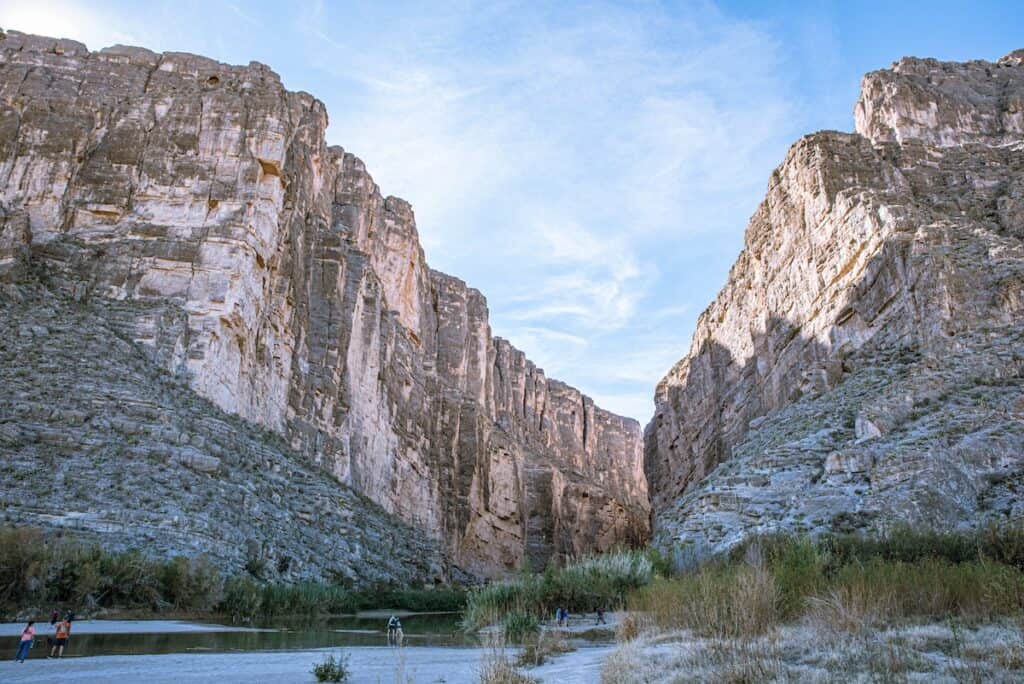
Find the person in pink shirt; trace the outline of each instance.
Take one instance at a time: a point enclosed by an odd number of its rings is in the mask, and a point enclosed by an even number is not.
[[[29,650],[33,644],[35,635],[34,621],[29,621],[27,625],[22,632],[20,641],[15,660],[23,663],[27,657]]]

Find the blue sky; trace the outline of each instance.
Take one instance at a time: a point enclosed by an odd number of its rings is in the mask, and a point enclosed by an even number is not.
[[[716,294],[741,246],[746,222],[763,195],[769,174],[798,136],[821,129],[853,130],[852,113],[861,75],[907,55],[993,60],[1024,45],[1024,2],[790,2],[484,3],[462,2],[189,2],[0,1],[0,27],[81,39],[93,50],[118,42],[156,49],[195,52],[229,63],[265,62],[279,72],[288,88],[309,91],[325,102],[331,117],[328,139],[363,158],[383,191],[411,201],[430,264],[479,288],[489,300],[493,333],[510,339],[552,376],[572,383],[610,409],[646,421],[651,416],[654,384],[687,351],[695,319]]]

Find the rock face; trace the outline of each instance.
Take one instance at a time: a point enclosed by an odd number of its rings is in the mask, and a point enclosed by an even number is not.
[[[645,466],[651,489],[656,539],[665,546],[683,542],[711,551],[724,549],[749,534],[783,529],[813,531],[878,527],[898,521],[937,527],[971,526],[1024,514],[1018,493],[1024,482],[1024,51],[993,62],[950,63],[908,58],[864,78],[854,133],[821,132],[797,141],[770,180],[767,196],[749,223],[743,249],[721,293],[699,319],[690,351],[657,386],[656,414],[645,433]]]
[[[162,367],[222,410],[283,436],[291,449],[441,544],[454,561],[475,574],[495,575],[517,567],[644,540],[649,529],[639,425],[601,409],[575,389],[548,379],[515,348],[491,335],[484,296],[461,281],[429,269],[420,246],[411,207],[401,199],[382,196],[360,160],[323,139],[328,117],[322,104],[308,94],[289,92],[264,65],[228,66],[202,57],[118,46],[91,53],[81,44],[9,32],[0,44],[0,197],[4,210],[0,247],[0,277],[15,281],[27,267],[44,276],[49,290],[87,305]]]
[[[0,388],[0,501],[4,525],[26,525],[66,531],[78,540],[94,541],[113,549],[141,548],[156,555],[204,555],[225,572],[249,571],[267,579],[319,578],[364,588],[466,580],[447,560],[440,545],[356,494],[277,437],[215,407],[158,367],[110,321],[110,310],[53,296],[43,288],[21,285],[17,297],[0,297]]]

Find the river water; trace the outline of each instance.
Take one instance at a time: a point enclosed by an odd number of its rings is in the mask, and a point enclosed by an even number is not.
[[[218,652],[224,653],[248,651],[301,650],[337,647],[387,646],[386,617],[341,616],[312,622],[291,620],[270,621],[260,624],[258,630],[240,630],[226,626],[227,631],[216,631],[219,627],[209,623],[189,623],[204,631],[192,631],[186,624],[163,622],[111,622],[109,627],[102,621],[78,621],[73,624],[72,635],[64,656],[91,656]],[[442,613],[405,615],[401,617],[406,647],[476,647],[481,644],[477,637],[466,634],[459,629],[459,614]],[[20,632],[25,624],[6,626],[0,637],[0,653],[16,650]],[[37,658],[43,656],[49,625],[38,625],[37,640],[30,657]],[[169,625],[173,631],[151,631],[155,625]]]

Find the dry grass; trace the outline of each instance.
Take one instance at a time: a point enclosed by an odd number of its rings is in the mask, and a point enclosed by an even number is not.
[[[567,640],[562,632],[545,629],[538,633],[536,637],[528,641],[519,652],[516,659],[516,664],[521,667],[534,667],[544,664],[552,657],[577,650]]]
[[[806,621],[821,631],[851,633],[896,622],[954,619],[975,625],[1024,614],[1024,572],[1014,566],[985,559],[953,562],[945,558],[923,558],[910,562],[880,558],[836,564],[830,555],[806,541],[793,540],[788,547],[778,543],[771,553],[747,553],[745,558],[716,564],[669,579],[658,579],[629,596],[628,610],[643,615],[660,630],[687,629],[705,637],[757,637],[780,625]]]
[[[857,633],[863,631],[866,627],[879,623],[881,615],[891,612],[882,604],[888,597],[881,596],[876,592],[872,593],[857,591],[850,587],[841,587],[830,590],[826,595],[809,597],[807,601],[808,606],[805,616],[806,622],[819,632],[838,632]]]
[[[643,616],[635,613],[626,613],[620,620],[616,628],[616,640],[621,643],[631,641],[635,639],[640,635],[643,622]]]
[[[634,681],[639,682],[643,679],[637,679],[638,672],[637,668],[641,667],[644,657],[644,648],[640,643],[630,640],[619,645],[617,649],[608,656],[602,667],[600,680],[602,684],[624,684]]]
[[[538,680],[523,674],[507,659],[487,661],[482,667],[479,684],[537,684]]]
[[[786,626],[759,637],[747,639],[698,638],[688,631],[640,639],[622,644],[605,662],[601,680],[603,684],[664,684],[693,681],[738,683],[776,681],[841,682],[854,681],[879,682],[928,681],[977,682],[1007,682],[1024,680],[1024,643],[1019,625],[1003,623],[974,628],[934,623],[927,625],[882,629],[866,628],[856,635],[822,635],[807,624]]]
[[[503,637],[497,635],[490,638],[483,652],[480,669],[479,684],[536,684],[539,681],[520,672],[507,653]]]
[[[656,626],[663,629],[689,629],[704,636],[733,637],[761,634],[779,622],[779,593],[771,573],[762,567],[738,566],[727,568],[709,568],[672,580],[657,580],[632,596],[629,605],[630,610],[647,614]]]

